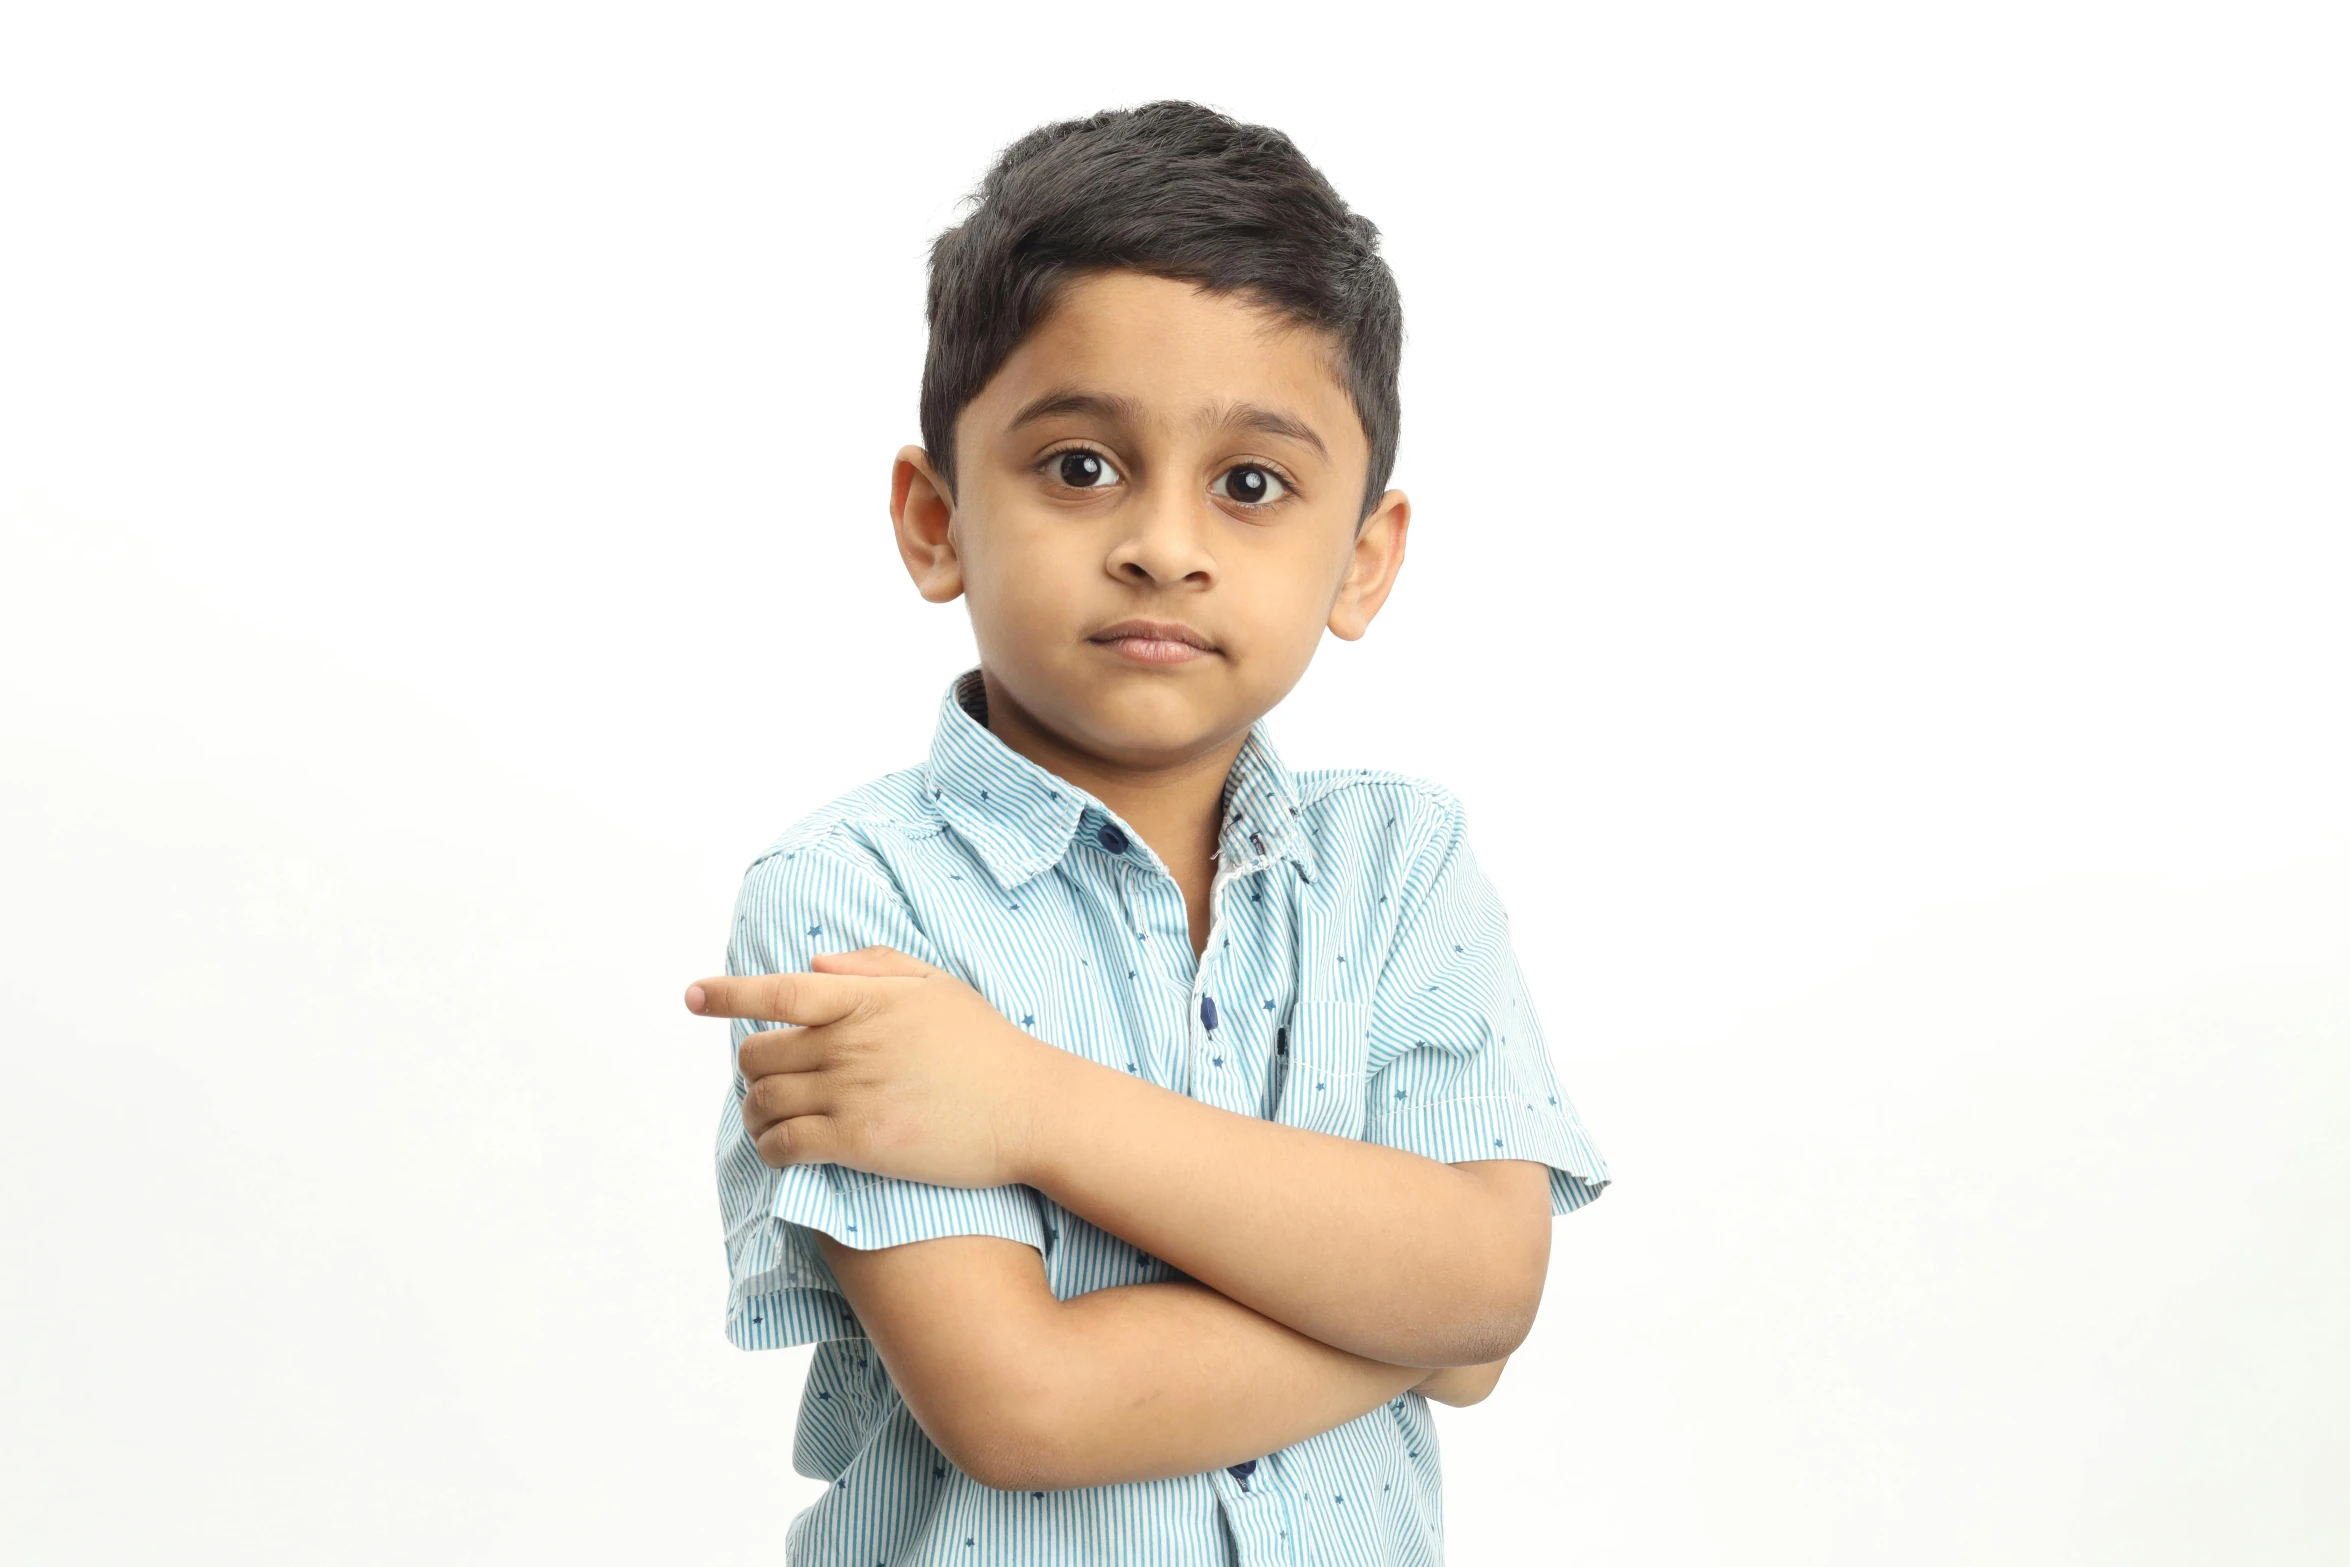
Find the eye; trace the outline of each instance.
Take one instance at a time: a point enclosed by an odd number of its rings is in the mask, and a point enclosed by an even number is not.
[[[1268,504],[1288,494],[1290,489],[1280,477],[1262,466],[1244,463],[1226,471],[1211,486],[1212,493],[1252,506]]]
[[[1120,482],[1120,475],[1099,453],[1083,449],[1073,449],[1053,455],[1046,460],[1045,467],[1061,485],[1076,489],[1092,489],[1105,488]]]

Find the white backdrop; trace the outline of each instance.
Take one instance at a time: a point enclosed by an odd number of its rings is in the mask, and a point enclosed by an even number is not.
[[[2336,8],[2247,5],[1628,7],[1619,15],[1375,9],[406,7],[10,7],[0,40],[0,1549],[12,1561],[691,1562],[768,1558],[814,1488],[788,1462],[803,1354],[730,1350],[710,1147],[727,1078],[722,1031],[681,1011],[682,984],[718,966],[736,878],[781,827],[851,785],[917,759],[969,632],[907,585],[886,537],[886,468],[915,425],[923,249],[1000,145],[1041,120],[1175,94],[1284,126],[1385,233],[1409,317],[1401,482],[1417,501],[1410,566],[1367,642],[1332,644],[1272,725],[1292,763],[1392,765],[1453,784],[1514,921],[1559,1066],[1618,1182],[1559,1228],[1543,1318],[1490,1402],[1440,1414],[1455,1563],[2322,1563],[2350,1553],[2350,383],[2349,52]]]

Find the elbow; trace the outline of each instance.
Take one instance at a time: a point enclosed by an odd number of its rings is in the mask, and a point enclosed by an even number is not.
[[[1516,1352],[1530,1335],[1539,1303],[1538,1295],[1532,1299],[1511,1305],[1496,1325],[1497,1329],[1477,1364],[1503,1361]]]
[[[987,1488],[1007,1491],[1056,1489],[1047,1466],[1039,1462],[1037,1453],[1023,1445],[1004,1439],[1001,1433],[989,1433],[972,1440],[939,1441],[938,1445],[957,1470]]]
[[[1402,1326],[1366,1346],[1348,1345],[1357,1353],[1398,1364],[1448,1368],[1478,1366],[1503,1359],[1516,1351],[1530,1334],[1539,1303],[1539,1280],[1531,1291],[1515,1282],[1496,1278],[1479,1287],[1459,1289],[1411,1327]]]
[[[1458,1367],[1479,1366],[1504,1360],[1519,1348],[1531,1332],[1539,1296],[1529,1300],[1518,1294],[1500,1294],[1485,1304],[1484,1308],[1456,1323],[1453,1341],[1445,1347],[1444,1364]]]
[[[1481,1265],[1471,1271],[1473,1286],[1462,1293],[1465,1309],[1454,1320],[1457,1341],[1450,1345],[1446,1363],[1459,1367],[1499,1362],[1515,1352],[1531,1333],[1545,1289],[1550,1258],[1551,1222],[1546,1189],[1515,1194],[1510,1205],[1496,1214],[1496,1225],[1479,1246]]]
[[[1454,1366],[1475,1366],[1503,1360],[1520,1347],[1532,1331],[1546,1283],[1548,1246],[1501,1248],[1476,1288],[1463,1293],[1461,1310],[1453,1317],[1439,1363]]]
[[[1346,1345],[1351,1352],[1399,1365],[1446,1369],[1483,1365],[1514,1354],[1531,1332],[1532,1312],[1513,1301],[1466,1295],[1445,1303],[1443,1309],[1411,1327],[1400,1326],[1367,1343]]]
[[[960,1396],[944,1402],[934,1421],[924,1421],[926,1432],[956,1469],[987,1488],[1008,1491],[1038,1491],[1067,1488],[1068,1444],[1066,1428],[1054,1415],[1057,1404],[1037,1379],[999,1373],[975,1379]]]
[[[1047,1440],[1030,1438],[1000,1427],[956,1442],[951,1446],[939,1443],[951,1463],[964,1474],[987,1488],[1010,1492],[1026,1491],[1039,1493],[1093,1484],[1097,1481],[1074,1477],[1066,1447]]]

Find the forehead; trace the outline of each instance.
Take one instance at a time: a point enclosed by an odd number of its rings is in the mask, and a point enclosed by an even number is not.
[[[1153,423],[1182,424],[1238,402],[1285,410],[1306,421],[1338,452],[1368,446],[1339,371],[1337,347],[1331,335],[1282,317],[1241,295],[1211,292],[1190,283],[1123,271],[1090,275],[1067,286],[1049,313],[1011,355],[967,411],[998,427],[1039,394],[1068,387],[1123,399],[1140,408]]]

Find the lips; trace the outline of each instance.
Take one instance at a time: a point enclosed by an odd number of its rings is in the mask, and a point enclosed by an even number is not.
[[[1166,664],[1186,662],[1216,651],[1215,646],[1205,635],[1180,622],[1128,619],[1104,628],[1087,639],[1139,663]]]

